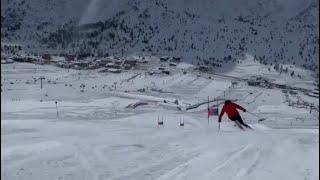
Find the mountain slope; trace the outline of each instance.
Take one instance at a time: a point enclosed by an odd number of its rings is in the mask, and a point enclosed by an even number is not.
[[[209,60],[215,62],[233,62],[245,52],[253,55],[262,62],[268,63],[277,62],[289,64],[297,64],[314,71],[318,70],[318,46],[319,36],[317,11],[319,6],[318,1],[312,0],[305,1],[271,0],[247,1],[243,0],[237,1],[207,0],[200,2],[193,0],[164,1],[154,0],[130,0],[114,1],[93,0],[89,2],[84,0],[61,0],[57,1],[17,0],[12,1],[2,0],[2,39],[6,41],[24,44],[26,49],[31,52],[43,53],[45,51],[56,53],[81,53],[85,55],[93,54],[104,55],[123,55],[135,53],[145,53],[159,55],[173,55],[182,56],[185,61],[204,63]]]

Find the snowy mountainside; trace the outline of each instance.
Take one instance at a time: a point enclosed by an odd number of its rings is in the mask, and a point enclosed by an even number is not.
[[[78,53],[86,55],[97,54],[101,56],[107,55],[143,53],[157,55],[173,55],[182,56],[185,61],[203,64],[210,62],[233,62],[244,53],[248,53],[267,63],[278,62],[288,64],[296,64],[315,71],[318,69],[318,45],[319,37],[317,12],[319,7],[318,1],[312,0],[305,1],[275,0],[270,1],[262,0],[257,1],[207,0],[199,2],[194,0],[163,1],[153,0],[133,0],[112,1],[94,0],[90,1],[80,0],[39,1],[35,0],[2,0],[2,32],[1,36],[4,41],[22,43],[29,52]]]

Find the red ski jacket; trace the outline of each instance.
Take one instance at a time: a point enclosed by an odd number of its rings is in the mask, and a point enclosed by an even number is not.
[[[231,120],[234,116],[235,118],[238,114],[239,116],[239,112],[236,110],[239,109],[245,112],[247,112],[245,111],[247,110],[242,107],[234,103],[229,103],[231,104],[225,104],[223,107],[219,116],[219,122],[221,122],[221,119],[224,113],[227,113],[228,116]]]

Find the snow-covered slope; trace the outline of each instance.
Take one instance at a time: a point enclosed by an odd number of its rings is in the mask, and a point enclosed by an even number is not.
[[[309,69],[317,70],[319,54],[317,50],[319,38],[318,21],[318,13],[319,3],[315,0],[262,0],[256,1],[236,0],[205,0],[200,3],[196,0],[161,1],[157,0],[90,0],[49,0],[45,1],[31,0],[2,0],[2,32],[1,36],[4,41],[23,43],[28,51],[42,53],[46,51],[56,53],[64,52],[68,53],[93,54],[104,55],[142,53],[161,55],[173,55],[182,56],[185,61],[200,63],[212,62],[219,63],[228,61],[233,62],[243,53],[248,53],[264,62],[281,62],[287,64],[297,64]]]
[[[48,65],[38,65],[27,63],[1,64],[1,178],[6,179],[30,179],[37,180],[66,179],[89,180],[130,179],[145,180],[149,179],[170,180],[216,179],[253,180],[286,179],[299,180],[304,179],[315,180],[319,178],[319,105],[318,98],[307,96],[304,91],[311,91],[315,86],[307,69],[301,72],[301,78],[286,75],[274,70],[269,71],[268,67],[253,60],[252,56],[248,55],[228,73],[208,74],[193,70],[191,65],[181,64],[169,75],[160,74],[148,75],[146,72],[159,66],[156,57],[152,57],[154,66],[147,69],[126,71],[119,74],[101,73],[97,70],[83,70],[63,69]],[[207,115],[207,103],[194,109],[185,110],[188,106],[207,101],[208,96],[217,100],[210,105],[219,105],[219,112],[224,99],[234,99],[250,112],[255,113],[258,117],[246,113],[240,112],[245,122],[253,126],[254,130],[241,131],[224,116],[219,130],[216,116],[212,116],[208,126]],[[249,86],[245,80],[257,76],[259,71],[270,82],[278,83],[284,80],[289,87],[302,87],[306,90],[295,90]],[[47,78],[43,82],[43,89],[40,89],[40,76]],[[133,109],[129,104],[146,103]],[[164,126],[158,126],[157,121],[163,119]],[[264,117],[266,121],[258,122],[259,117]],[[183,73],[180,68],[184,68],[187,73]],[[179,126],[179,122],[184,122],[184,126]],[[138,91],[144,87],[145,92]]]

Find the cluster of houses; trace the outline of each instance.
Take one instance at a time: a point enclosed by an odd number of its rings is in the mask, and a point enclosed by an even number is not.
[[[203,65],[201,65],[196,68],[194,69],[200,71],[201,72],[210,73],[214,72],[212,67]]]
[[[127,59],[121,60],[120,58],[112,57],[99,58],[97,57],[89,57],[84,59],[80,59],[75,55],[54,56],[54,57],[49,54],[44,54],[41,56],[21,55],[17,55],[8,57],[1,53],[1,63],[3,64],[17,62],[24,62],[45,65],[43,64],[48,64],[55,65],[62,68],[69,68],[81,70],[84,69],[95,69],[104,68],[101,72],[108,72],[119,73],[123,70],[129,70],[135,67],[139,64],[146,64],[149,62],[144,59]]]
[[[10,61],[4,60],[7,58],[1,57],[1,63],[25,62],[29,63],[40,64],[42,65],[47,64],[55,65],[62,68],[75,69],[79,70],[98,69],[102,69],[98,72],[103,72],[120,73],[125,70],[135,69],[138,65],[147,64],[150,62],[144,58],[140,59],[132,58],[119,59],[121,58],[110,56],[112,57],[89,57],[80,59],[75,55],[71,55],[69,54],[61,56],[52,56],[46,53],[40,56],[21,55],[11,56]],[[161,57],[160,60],[162,62],[168,62],[170,66],[177,66],[178,63],[182,61],[180,57]],[[159,68],[163,74],[170,74],[169,70],[163,68]]]
[[[9,64],[14,62],[12,58],[11,58],[5,54],[1,52],[1,64]]]
[[[79,59],[76,55],[69,54],[57,56],[52,56],[47,53],[40,56],[24,55],[20,55],[12,56],[9,58],[4,58],[2,53],[1,56],[1,63],[3,64],[7,63],[20,62],[24,62],[38,64],[42,65],[47,64],[55,65],[61,68],[74,69],[81,70],[98,69],[102,69],[98,72],[103,72],[120,73],[125,70],[128,70],[136,68],[140,65],[147,64],[150,62],[144,58],[139,59],[133,58],[129,58],[121,59],[117,57],[91,57],[83,58]],[[181,61],[181,57],[177,57],[162,56],[160,59],[160,63],[164,63],[172,67],[176,67]],[[168,75],[171,73],[169,69],[165,67],[161,64],[162,65],[152,72],[148,72],[149,75],[158,74],[164,74]],[[211,68],[204,66],[199,66],[197,69],[200,71],[207,72],[211,71]]]
[[[287,85],[286,84],[284,81],[276,81],[272,82],[267,78],[259,76],[252,76],[247,82],[248,86],[253,86],[265,88],[270,89],[277,88],[286,90],[285,89],[291,90],[290,89],[294,90],[293,88]],[[298,90],[299,89],[295,89],[296,90]]]
[[[119,73],[123,71],[124,70],[129,70],[134,68],[139,64],[145,64],[149,62],[147,60],[133,59],[127,59],[121,60],[120,58],[110,57],[101,58],[93,57],[79,60],[75,58],[77,57],[69,57],[64,61],[60,61],[62,62],[57,63],[57,66],[64,68],[71,68],[80,70],[83,69],[97,69],[104,68],[99,72],[104,72]]]
[[[278,84],[270,83],[270,82],[267,78],[259,76],[253,76],[248,80],[247,81],[247,85],[250,86],[262,87],[264,88],[271,89],[276,86],[276,87],[281,88],[285,88],[287,87],[283,84]],[[279,85],[279,87],[277,86],[275,85]]]
[[[319,88],[314,88],[314,90],[309,90],[301,88],[288,86],[285,82],[281,82],[279,81],[275,82],[271,82],[266,78],[259,76],[254,76],[247,80],[247,84],[250,86],[262,87],[265,88],[269,89],[276,88],[282,89],[283,94],[284,93],[288,93],[292,95],[296,95],[298,93],[295,91],[300,91],[309,96],[318,98],[319,96]]]
[[[104,67],[104,69],[99,72],[101,72],[121,73],[123,69],[124,70],[128,70],[132,69],[138,65],[138,64],[143,63],[148,63],[148,61],[140,61],[133,59],[127,59],[123,60],[117,59],[106,58],[102,59],[98,59],[95,61],[96,65],[96,66],[100,67]]]
[[[103,72],[120,73],[125,70],[134,69],[141,65],[146,64],[150,62],[144,58],[139,59],[135,58],[129,58],[121,59],[117,57],[89,57],[80,59],[75,55],[70,54],[57,56],[52,56],[46,53],[40,56],[25,55],[21,55],[11,56],[10,58],[6,57],[5,59],[1,53],[1,63],[3,64],[7,63],[20,62],[24,62],[38,64],[42,65],[47,64],[55,65],[61,68],[74,69],[81,70],[98,69],[102,69],[98,72]],[[160,59],[160,63],[164,63],[172,67],[176,67],[181,61],[181,57],[175,57],[162,56]],[[158,74],[164,74],[168,75],[171,73],[169,69],[165,67],[161,64],[157,69],[151,72],[148,72],[149,75]],[[195,69],[204,72],[208,72],[212,70],[212,69],[206,66],[200,66]]]
[[[163,56],[161,57],[160,58],[160,62],[163,63],[165,62],[167,64],[171,67],[176,67],[181,61],[181,57],[175,57]],[[157,74],[161,74],[170,75],[171,73],[171,71],[162,64],[159,65],[161,66],[156,69],[150,72],[146,72],[150,75]]]
[[[319,98],[319,88],[316,88],[310,92],[305,92],[304,94],[308,96]]]

